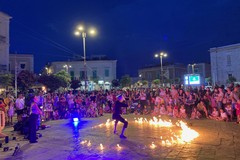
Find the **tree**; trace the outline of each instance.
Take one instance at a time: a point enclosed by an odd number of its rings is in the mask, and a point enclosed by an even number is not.
[[[118,87],[120,86],[120,85],[119,81],[117,79],[113,79],[112,82],[112,87],[115,87],[113,88]]]
[[[156,79],[152,81],[152,84],[155,86],[159,86],[160,84],[160,79]]]
[[[147,80],[143,80],[142,83],[142,84],[144,87],[148,87],[148,81]]]
[[[58,89],[59,88],[60,88],[62,81],[63,80],[59,79],[60,78],[54,75],[43,75],[39,77],[38,81],[44,85],[52,92]]]
[[[230,83],[236,82],[236,78],[233,76],[229,76],[229,77],[227,80],[228,85]]]
[[[31,88],[36,81],[37,80],[35,75],[32,73],[26,70],[21,71],[18,75],[17,80],[19,90],[24,91],[22,92],[26,92],[29,88]]]
[[[80,87],[81,87],[80,81],[78,80],[72,80],[71,82],[71,86],[70,87],[75,90]]]
[[[131,84],[131,79],[129,75],[126,75],[122,76],[122,77],[120,81],[121,87],[129,87]]]
[[[10,74],[0,74],[0,86],[4,87],[11,86],[13,81],[13,76]]]
[[[71,77],[70,76],[66,71],[62,70],[60,71],[55,74],[54,74],[61,82],[60,87],[66,88],[67,87],[68,87],[71,81]]]

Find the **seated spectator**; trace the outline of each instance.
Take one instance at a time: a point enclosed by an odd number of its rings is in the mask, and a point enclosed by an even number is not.
[[[186,110],[184,106],[185,105],[181,105],[179,113],[179,118],[183,118],[186,119],[187,117]]]
[[[233,119],[233,113],[232,106],[229,102],[227,105],[226,103],[225,110],[228,116],[230,121],[234,120]]]
[[[167,106],[167,110],[168,116],[173,116],[173,112],[172,105],[170,104],[168,105]]]
[[[179,118],[179,110],[177,105],[175,105],[173,109],[173,117],[175,118]]]
[[[194,107],[191,114],[191,118],[189,119],[200,119],[201,115],[201,113],[197,110],[198,109]]]
[[[136,106],[134,114],[136,115],[140,115],[141,113],[141,104],[140,103]]]
[[[54,120],[58,120],[60,118],[59,113],[57,109],[55,109],[53,113],[53,118]]]
[[[154,107],[154,111],[152,113],[153,116],[158,116],[159,114],[159,107],[158,106],[160,105],[155,105]]]
[[[209,118],[215,120],[217,120],[219,117],[219,113],[216,107],[214,107],[212,112],[210,116],[209,114]]]
[[[224,121],[228,121],[228,115],[227,117],[226,111],[225,113],[223,109],[220,109],[220,115],[217,119],[217,120]]]
[[[143,114],[145,115],[150,114],[150,112],[148,108],[146,107],[148,106],[144,106]]]
[[[160,107],[160,115],[166,115],[167,113],[167,111],[164,104],[161,104]]]
[[[202,99],[197,105],[197,110],[201,112],[202,111],[205,115],[206,118],[208,118],[208,113],[205,105]]]

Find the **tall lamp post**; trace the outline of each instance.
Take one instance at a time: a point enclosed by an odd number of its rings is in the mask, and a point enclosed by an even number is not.
[[[194,66],[197,64],[193,63],[195,64],[190,64],[187,66],[191,66],[192,72],[193,75],[195,71],[194,70]]]
[[[86,38],[87,34],[94,35],[96,34],[96,30],[92,28],[91,28],[87,30],[85,28],[83,25],[79,25],[76,29],[74,34],[77,36],[82,36],[83,42],[83,53],[84,57],[83,55],[84,63],[84,79],[85,91],[87,88],[87,73],[86,58]]]
[[[158,54],[155,54],[156,59],[158,56],[160,58],[161,70],[161,81],[163,85],[163,70],[162,61],[163,57],[167,57],[167,53],[162,52]]]

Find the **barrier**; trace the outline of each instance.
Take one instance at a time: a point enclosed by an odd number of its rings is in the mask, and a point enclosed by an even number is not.
[[[6,137],[6,135],[2,133],[3,128],[4,130],[5,124],[5,113],[2,111],[0,111],[0,139],[2,137]]]

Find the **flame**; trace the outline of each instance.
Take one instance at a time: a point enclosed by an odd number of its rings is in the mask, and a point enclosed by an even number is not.
[[[150,146],[151,149],[155,149],[156,147],[156,146],[153,141],[152,144]]]
[[[187,126],[186,123],[185,124],[182,120],[181,122],[180,120],[179,125],[182,129],[181,140],[185,142],[189,142],[198,137],[199,135],[199,133],[192,129]]]
[[[122,147],[118,144],[117,145],[117,149],[120,150],[121,150]]]
[[[85,145],[83,144],[87,143],[87,140],[83,140],[85,141],[81,141],[80,144]]]
[[[91,146],[91,143],[89,139],[87,146]]]
[[[104,148],[101,142],[100,146],[100,150],[103,150]]]

